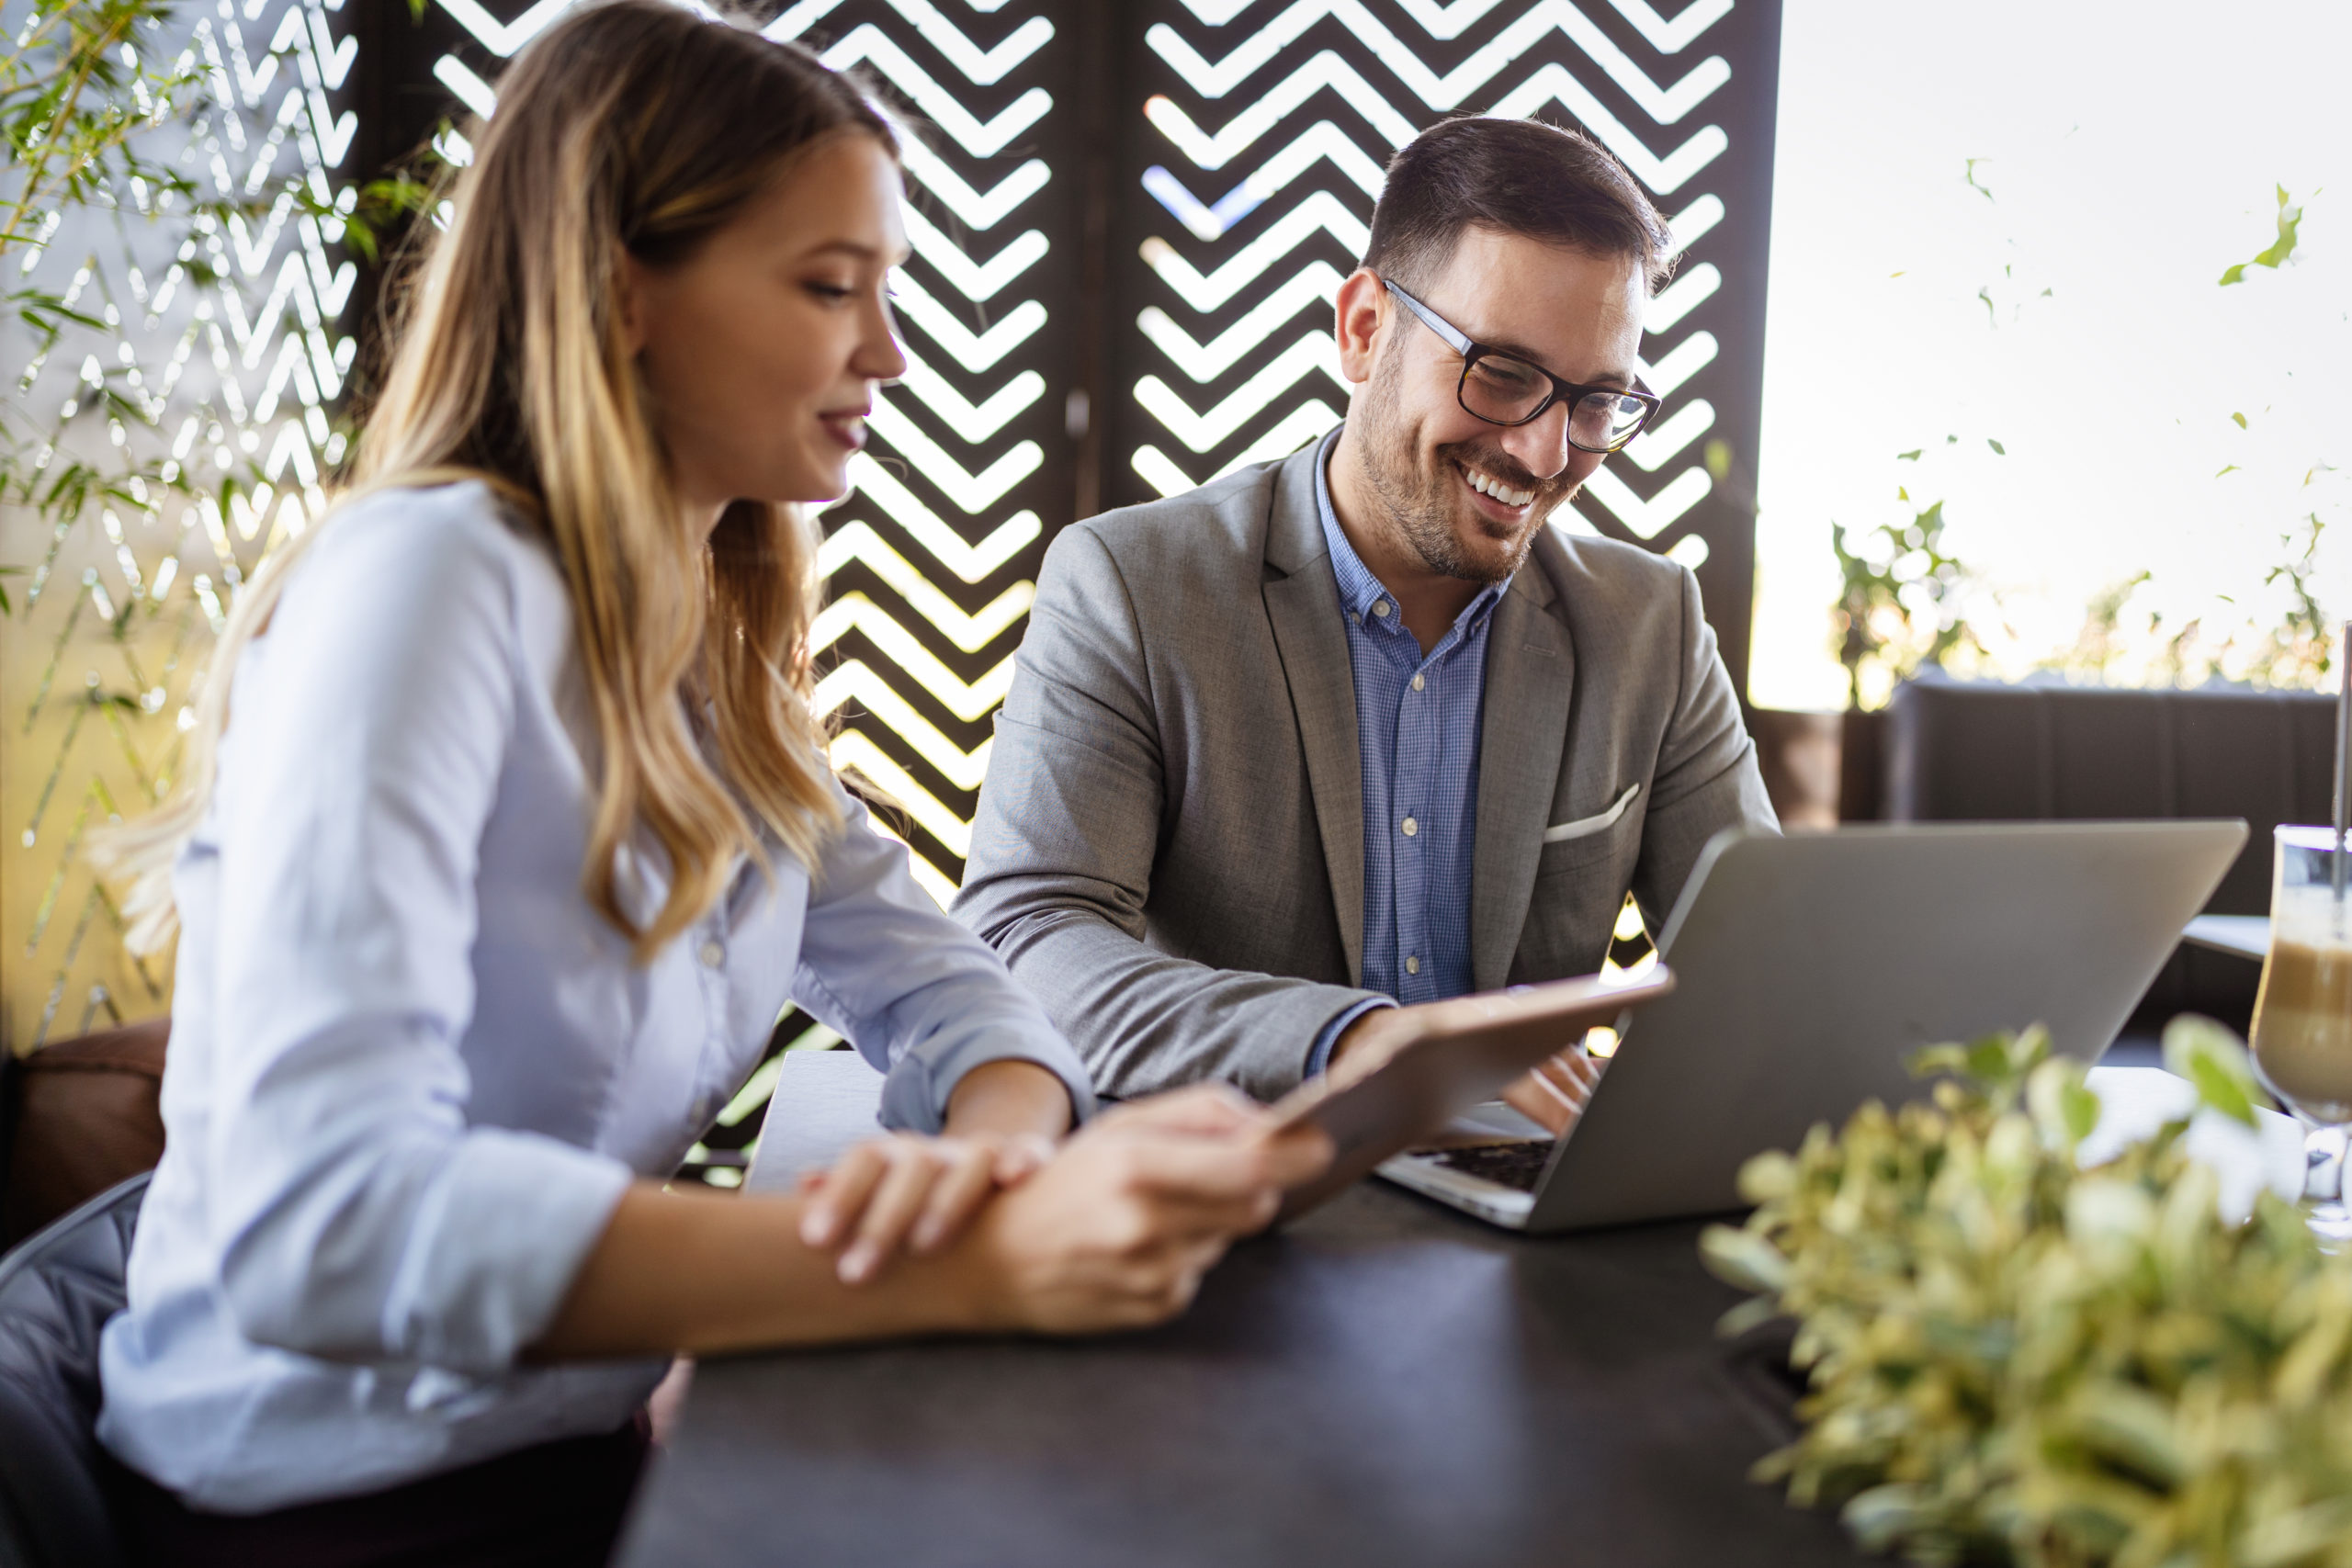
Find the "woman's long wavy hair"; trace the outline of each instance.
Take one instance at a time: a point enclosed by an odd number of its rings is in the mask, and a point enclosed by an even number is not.
[[[809,867],[842,824],[811,698],[807,637],[818,596],[813,531],[797,506],[736,502],[705,541],[686,523],[621,323],[626,255],[655,268],[682,262],[801,154],[840,134],[869,134],[896,156],[894,133],[856,86],[805,51],[658,0],[605,0],[550,28],[503,78],[497,108],[452,189],[451,218],[421,260],[381,395],[366,423],[344,499],[384,489],[482,479],[499,495],[516,525],[545,541],[569,583],[579,656],[597,722],[600,784],[582,875],[582,894],[649,958],[719,899],[740,853],[765,863],[756,821]],[[171,865],[208,809],[236,659],[267,623],[297,558],[334,523],[331,515],[280,549],[241,595],[214,654],[175,793],[150,817],[113,829],[94,853],[104,871],[134,878],[127,903],[134,949],[158,949],[176,934]],[[625,909],[616,852],[642,825],[667,854],[667,902],[643,925]]]

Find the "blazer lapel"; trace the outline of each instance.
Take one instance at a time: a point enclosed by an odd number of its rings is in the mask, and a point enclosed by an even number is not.
[[[1547,815],[1559,784],[1576,671],[1573,645],[1564,622],[1550,612],[1553,586],[1532,558],[1495,608],[1486,662],[1471,907],[1472,982],[1478,992],[1504,987],[1526,919]]]
[[[1267,560],[1281,574],[1265,583],[1263,594],[1296,720],[1351,984],[1362,984],[1363,928],[1363,804],[1360,752],[1351,659],[1335,584],[1314,498],[1313,463],[1320,452],[1320,443],[1291,457],[1279,476],[1269,522]]]

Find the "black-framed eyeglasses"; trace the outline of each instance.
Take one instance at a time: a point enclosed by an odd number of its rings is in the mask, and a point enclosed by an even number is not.
[[[1634,438],[1658,409],[1661,400],[1645,389],[1575,385],[1521,358],[1476,343],[1394,282],[1383,278],[1384,286],[1464,360],[1456,398],[1464,411],[1486,422],[1503,426],[1523,425],[1538,418],[1557,402],[1568,404],[1567,440],[1578,450],[1604,454],[1618,451]]]

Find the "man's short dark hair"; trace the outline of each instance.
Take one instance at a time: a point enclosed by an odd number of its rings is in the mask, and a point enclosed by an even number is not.
[[[1613,156],[1581,132],[1534,120],[1463,116],[1441,121],[1405,144],[1392,159],[1374,210],[1363,265],[1409,289],[1424,287],[1445,266],[1465,228],[1486,227],[1592,254],[1637,260],[1653,293],[1669,277],[1676,259],[1669,228],[1634,178]]]

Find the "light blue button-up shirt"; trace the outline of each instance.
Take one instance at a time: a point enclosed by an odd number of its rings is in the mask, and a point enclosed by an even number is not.
[[[101,1439],[133,1467],[204,1509],[242,1514],[379,1489],[545,1440],[617,1428],[662,1376],[661,1361],[519,1368],[516,1355],[544,1332],[630,1180],[667,1174],[753,1068],[787,997],[840,1031],[886,1076],[883,1121],[935,1130],[961,1075],[989,1059],[1026,1057],[1059,1074],[1081,1114],[1092,1105],[1082,1066],[991,950],[944,916],[910,876],[906,854],[842,795],[849,826],[810,874],[773,844],[774,879],[745,865],[715,908],[644,964],[580,893],[597,770],[564,581],[545,551],[503,523],[483,486],[379,492],[337,515],[298,567],[268,629],[242,657],[210,811],[179,859],[174,882],[183,926],[164,1110],[168,1146],[146,1198],[129,1270],[129,1306],[103,1334]],[[623,901],[641,921],[663,902],[665,867],[643,837],[621,856]]]
[[[1506,585],[1482,589],[1427,655],[1404,623],[1394,596],[1352,550],[1331,504],[1328,469],[1339,432],[1327,437],[1315,463],[1317,502],[1346,626],[1355,698],[1363,809],[1363,986],[1406,1003],[1442,999],[1472,989],[1469,923],[1485,661],[1492,610]],[[1340,1015],[1318,1035],[1309,1060],[1309,1072],[1321,1072],[1340,1032],[1379,1002],[1368,1001]]]

